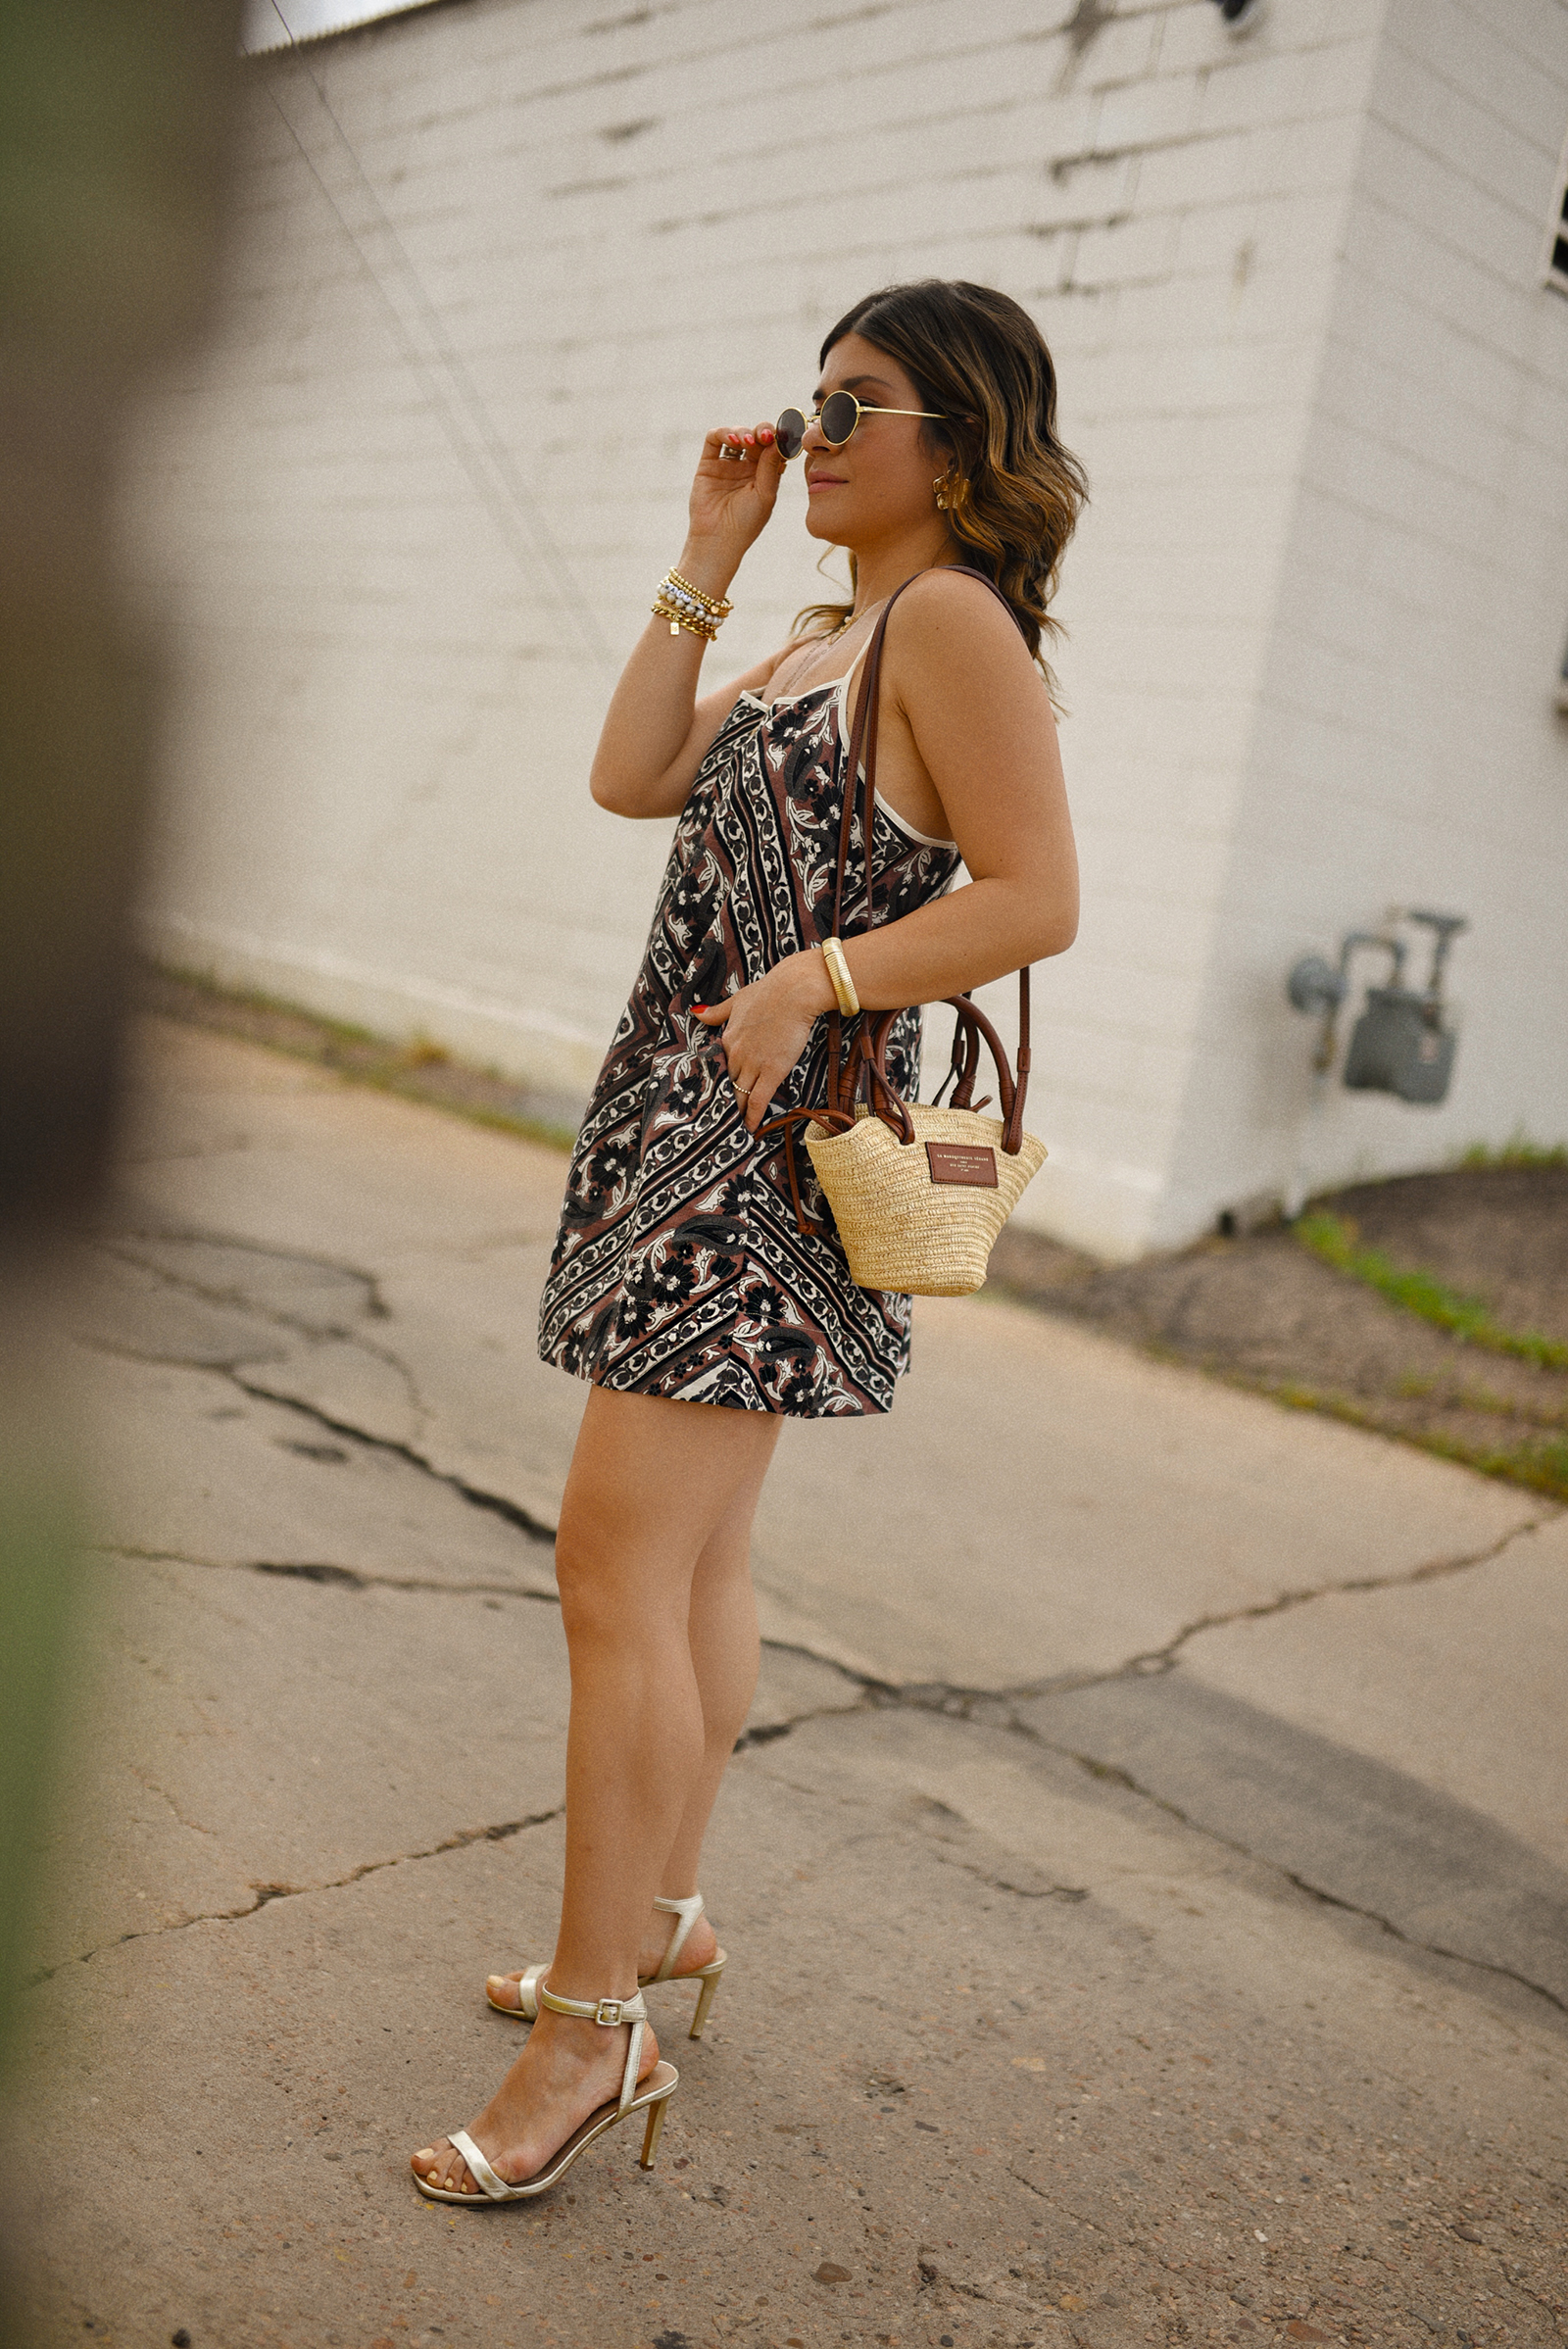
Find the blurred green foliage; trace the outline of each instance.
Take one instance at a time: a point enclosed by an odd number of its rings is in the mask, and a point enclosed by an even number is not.
[[[1477,1169],[1548,1168],[1568,1165],[1568,1145],[1536,1145],[1519,1128],[1506,1144],[1494,1147],[1480,1143],[1471,1145],[1460,1153],[1454,1163],[1460,1167]]]
[[[129,920],[160,714],[159,652],[124,610],[114,564],[115,497],[134,398],[153,370],[173,359],[212,301],[222,232],[239,19],[237,0],[7,0],[0,8],[0,2061],[13,2048],[18,1984],[68,1710],[74,1609],[81,1573],[74,1399],[58,1359],[78,1237],[95,1204],[111,1150]],[[0,2275],[0,2337],[28,2337],[13,2272]]]

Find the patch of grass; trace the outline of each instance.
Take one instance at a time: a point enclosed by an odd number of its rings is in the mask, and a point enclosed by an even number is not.
[[[1465,1410],[1553,1430],[1568,1428],[1568,1397],[1564,1408],[1537,1410],[1515,1398],[1496,1395],[1486,1389],[1466,1385],[1452,1399],[1455,1406]]]
[[[1440,1436],[1418,1435],[1412,1440],[1423,1447],[1494,1477],[1539,1492],[1560,1502],[1568,1502],[1568,1439],[1495,1449],[1473,1446]]]
[[[404,1048],[401,1056],[405,1065],[412,1069],[449,1065],[453,1056],[445,1048],[422,1034],[418,1034]]]
[[[1358,1247],[1357,1229],[1351,1221],[1325,1211],[1299,1217],[1294,1229],[1298,1240],[1328,1264],[1368,1285],[1395,1303],[1465,1342],[1552,1370],[1568,1369],[1568,1344],[1532,1332],[1512,1332],[1495,1323],[1485,1300],[1456,1293],[1425,1270],[1401,1268],[1380,1250]]]
[[[1568,1165],[1568,1144],[1539,1145],[1532,1143],[1521,1128],[1504,1144],[1496,1148],[1481,1143],[1469,1146],[1452,1161],[1457,1167],[1478,1169],[1547,1168]]]
[[[441,1108],[474,1123],[569,1153],[575,1141],[574,1129],[530,1112],[527,1089],[496,1074],[460,1061],[422,1033],[400,1045],[363,1028],[326,1017],[257,990],[225,989],[204,975],[155,963],[145,967],[139,991],[145,1009],[251,1042],[328,1070],[347,1081]]]
[[[1472,1444],[1442,1432],[1419,1429],[1385,1420],[1376,1409],[1340,1393],[1295,1384],[1230,1377],[1228,1383],[1260,1392],[1287,1408],[1315,1412],[1367,1432],[1381,1434],[1494,1478],[1536,1491],[1559,1502],[1568,1502],[1568,1439],[1556,1437],[1506,1446]]]
[[[208,975],[171,963],[154,963],[146,965],[150,978],[168,980],[219,1013],[226,1010],[238,1015],[249,1012],[298,1023],[302,1031],[314,1032],[310,1050],[297,1042],[287,1056],[325,1060],[334,1046],[340,1049],[372,1048],[383,1053],[396,1050],[367,1029],[305,1010],[298,1004],[257,990],[223,987]]]

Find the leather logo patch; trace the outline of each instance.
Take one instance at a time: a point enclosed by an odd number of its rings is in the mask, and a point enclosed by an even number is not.
[[[994,1188],[999,1187],[994,1150],[986,1146],[973,1146],[930,1141],[925,1145],[932,1184],[953,1184]]]

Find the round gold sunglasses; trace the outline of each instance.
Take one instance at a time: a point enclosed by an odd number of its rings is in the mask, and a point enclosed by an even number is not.
[[[853,393],[841,390],[828,395],[809,418],[798,407],[785,408],[775,422],[775,446],[786,463],[800,456],[809,422],[816,422],[828,447],[836,449],[845,446],[865,415],[888,415],[917,416],[929,420],[947,420],[935,412],[908,411],[861,403]]]

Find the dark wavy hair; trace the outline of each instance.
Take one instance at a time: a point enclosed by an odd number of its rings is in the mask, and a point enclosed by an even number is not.
[[[1056,436],[1056,373],[1046,342],[1026,310],[1004,293],[969,282],[930,279],[884,288],[863,298],[831,327],[821,346],[819,365],[842,338],[853,331],[901,365],[922,404],[946,420],[921,427],[939,467],[946,464],[949,503],[946,518],[970,563],[994,582],[1012,610],[1031,652],[1055,691],[1040,643],[1061,632],[1048,609],[1056,589],[1062,557],[1089,490],[1083,467]],[[796,617],[796,633],[844,624],[854,607],[828,602],[809,606]]]

